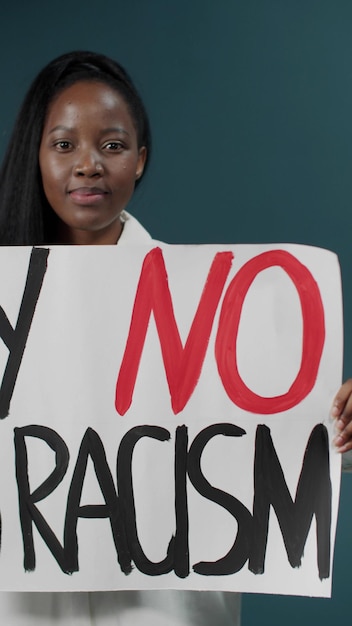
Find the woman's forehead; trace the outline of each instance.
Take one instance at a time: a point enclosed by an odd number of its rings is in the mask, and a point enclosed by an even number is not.
[[[79,120],[92,118],[93,122],[105,119],[107,120],[116,118],[123,119],[125,124],[134,124],[129,108],[122,94],[110,86],[102,82],[84,81],[80,81],[71,85],[60,91],[50,104],[48,108],[46,119],[46,124],[52,125],[59,122],[60,118],[70,119],[71,123],[78,123]]]

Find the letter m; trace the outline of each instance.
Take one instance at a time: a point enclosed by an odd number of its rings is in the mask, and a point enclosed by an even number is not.
[[[199,378],[209,340],[215,314],[233,259],[233,252],[222,252],[216,254],[208,274],[206,281],[185,345],[182,344],[175,318],[172,300],[168,284],[168,277],[161,248],[154,248],[145,256],[136,293],[127,342],[116,385],[115,408],[120,415],[124,415],[130,407],[151,314],[153,312],[160,343],[162,356],[171,398],[172,410],[176,414],[183,410],[195,388]]]
[[[323,424],[318,424],[313,428],[306,447],[301,471],[296,492],[295,501],[291,498],[280,463],[273,445],[269,428],[263,424],[257,427],[254,473],[253,544],[249,564],[249,570],[256,574],[263,574],[268,531],[270,505],[274,508],[281,530],[289,562],[292,567],[300,567],[308,532],[314,515],[316,520],[317,561],[320,580],[328,578],[330,573],[331,486],[329,467],[329,447],[327,430]]]

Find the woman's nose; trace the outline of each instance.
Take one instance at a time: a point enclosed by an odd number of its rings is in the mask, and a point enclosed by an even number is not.
[[[86,150],[79,153],[78,156],[77,161],[74,167],[74,174],[77,176],[86,176],[90,177],[97,176],[101,176],[103,173],[103,167],[98,155],[95,151],[91,150]]]

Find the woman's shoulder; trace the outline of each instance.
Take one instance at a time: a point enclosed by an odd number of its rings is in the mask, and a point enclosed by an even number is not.
[[[121,218],[123,222],[123,229],[117,245],[119,245],[151,244],[164,245],[166,243],[153,239],[151,235],[134,216],[124,210]]]

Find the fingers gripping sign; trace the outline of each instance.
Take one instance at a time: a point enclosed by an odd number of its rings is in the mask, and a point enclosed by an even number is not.
[[[352,377],[351,379],[346,380],[339,390],[334,399],[331,413],[333,418],[335,419],[336,435],[334,442],[337,450],[342,453],[352,450]]]

